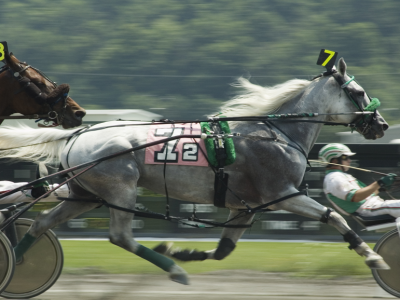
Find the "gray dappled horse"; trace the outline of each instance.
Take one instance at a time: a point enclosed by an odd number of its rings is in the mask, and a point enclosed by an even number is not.
[[[307,155],[315,142],[321,129],[322,123],[290,122],[274,122],[282,131],[276,129],[278,141],[267,139],[273,132],[261,122],[231,122],[231,130],[244,136],[233,138],[237,154],[236,162],[224,168],[230,176],[229,186],[239,197],[254,207],[297,192],[306,168],[306,157],[301,151],[289,146],[288,134]],[[72,131],[61,131],[54,129],[25,130],[0,128],[0,148],[5,145],[12,147],[35,143],[54,141],[49,143],[24,148],[13,153],[14,157],[52,156],[60,158],[64,169],[145,143],[149,126],[106,127],[117,124],[135,124],[127,121],[97,124],[90,129],[104,127],[102,130],[90,131],[74,137],[67,142],[66,138],[72,135]],[[274,111],[280,114],[305,112],[330,113],[354,112],[358,110],[331,75],[326,75],[313,80],[292,80],[271,88],[266,88],[254,85],[244,79],[240,79],[238,86],[244,89],[245,93],[226,103],[221,109],[225,116],[262,116]],[[164,193],[163,165],[144,165],[145,150],[140,150],[102,162],[70,183],[71,198],[91,199],[98,197],[112,204],[131,209],[135,208],[138,185],[159,193]],[[298,195],[270,207],[275,210],[284,210],[327,223],[339,231],[359,255],[366,257],[365,262],[371,268],[385,269],[389,268],[381,257],[370,249],[349,227],[344,219],[337,213],[328,209],[305,195]],[[198,203],[213,203],[214,172],[209,168],[201,167],[168,165],[166,177],[170,197]],[[133,214],[110,208],[110,241],[115,244],[153,263],[169,273],[172,280],[185,284],[189,283],[186,273],[169,258],[144,247],[133,239],[131,225]],[[71,202],[64,201],[54,208],[40,214],[16,249],[17,257],[22,255],[37,238],[47,230],[96,207],[97,203]],[[231,253],[245,229],[241,228],[224,228],[217,248],[206,252],[195,252],[194,256],[186,256],[186,260],[222,259]],[[388,126],[377,112],[367,126],[359,130],[366,139],[381,138]],[[354,99],[364,109],[370,101],[364,91],[354,80],[347,85]],[[316,120],[349,123],[357,121],[360,116],[350,115],[320,115]],[[225,205],[230,209],[229,218],[235,217],[244,206],[228,191]],[[339,59],[337,75],[345,82],[349,81],[344,60]],[[255,215],[249,214],[230,222],[232,224],[249,224]],[[179,258],[180,250],[166,249],[165,253]]]

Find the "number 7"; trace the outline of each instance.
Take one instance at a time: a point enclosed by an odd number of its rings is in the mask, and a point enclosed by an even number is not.
[[[322,66],[326,66],[326,65],[332,58],[335,54],[335,52],[334,51],[326,50],[323,52],[329,54],[328,58],[322,63]]]

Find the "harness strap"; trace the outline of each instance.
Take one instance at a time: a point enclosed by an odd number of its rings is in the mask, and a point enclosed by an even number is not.
[[[254,208],[252,208],[247,205],[247,210],[244,211],[247,213],[254,213],[261,212],[265,211],[265,207],[266,209],[267,207],[278,203],[293,197],[301,195],[306,195],[306,190],[304,190],[291,194],[285,196],[267,203],[256,207]]]
[[[214,172],[215,176],[217,176],[217,169],[213,167],[208,158],[207,155],[194,138],[192,138],[193,142],[195,143],[202,153],[203,155],[206,159],[209,165],[213,172]],[[225,188],[230,191],[233,195],[235,197],[240,201],[241,201],[240,197],[229,188],[227,184],[227,181],[223,181],[221,182],[224,187]],[[227,175],[229,174],[224,174]]]
[[[334,211],[333,210],[329,208],[327,208],[326,212],[323,214],[320,220],[320,222],[327,224],[326,223],[328,222],[330,214]]]
[[[214,146],[216,157],[217,163],[215,175],[214,180],[214,206],[222,208],[226,207],[225,205],[226,193],[228,185],[229,175],[224,172],[224,168],[227,157],[225,145],[225,142],[221,134],[224,134],[218,121],[213,121],[209,123],[211,129],[213,133],[217,135],[217,137],[212,139]]]
[[[163,214],[152,212],[146,212],[140,211],[136,209],[130,209],[111,204],[101,199],[95,200],[59,197],[57,199],[64,201],[77,201],[94,203],[98,203],[103,205],[107,207],[123,211],[134,214],[139,217],[151,218],[155,219],[170,220],[168,221],[175,220],[180,221],[187,220],[201,223],[214,226],[215,227],[238,228],[250,228],[254,222],[250,224],[246,225],[240,224],[226,224],[238,218],[240,216],[237,216],[222,223],[199,219],[194,215],[189,219],[163,215]],[[246,214],[251,213],[265,212],[265,208],[271,205],[273,205],[293,197],[300,195],[306,195],[306,191],[303,190],[280,198],[265,204],[252,208],[247,205],[248,209],[244,211]],[[193,227],[199,227],[198,225]]]
[[[277,116],[272,117],[268,116],[258,117],[250,117],[220,118],[220,120],[227,121],[258,121],[262,122],[267,120],[265,119],[273,119],[273,121],[293,122],[320,123],[327,125],[341,125],[347,127],[355,127],[355,124],[351,123],[347,123],[333,122],[313,120],[291,119],[281,118]],[[184,124],[189,123],[193,124],[194,123],[207,122],[210,120],[205,120],[201,121],[197,120],[193,121],[194,120],[189,120],[173,121],[170,120],[166,121],[157,121],[147,122],[132,124],[125,124],[106,126],[104,127],[92,128],[88,131],[97,131],[105,129],[117,127],[140,126],[145,126],[163,124],[177,124],[175,123]],[[346,114],[364,114],[362,113],[353,112],[351,113],[343,113]],[[119,119],[118,121],[131,121],[133,122],[138,120],[125,120]],[[339,115],[337,114],[318,114],[321,115]],[[318,115],[315,114],[311,116],[303,116],[306,117],[313,117]]]
[[[171,221],[174,220],[181,221],[186,220],[193,221],[210,225],[212,225],[215,227],[239,228],[250,228],[252,225],[239,225],[241,224],[236,225],[226,224],[232,220],[229,220],[223,223],[219,222],[208,221],[199,219],[195,217],[187,218],[182,218],[164,215],[159,213],[151,212],[146,212],[140,211],[136,209],[130,209],[115,205],[107,202],[101,199],[96,200],[86,199],[69,198],[61,197],[57,197],[58,200],[65,201],[76,201],[94,203],[98,203],[110,208],[126,212],[135,214],[136,216],[141,217],[156,219],[167,220]]]
[[[9,68],[8,67],[7,65],[4,65],[0,67],[0,73],[1,73]]]
[[[296,145],[297,146],[291,145],[289,142],[287,145],[297,150],[301,153],[303,154],[306,159],[307,163],[310,168],[313,168],[308,160],[308,156],[306,152],[304,150],[291,136],[284,132],[284,131],[274,124],[268,121],[263,121],[263,122],[266,126],[270,128],[271,131],[273,131],[271,127],[272,126],[283,133],[288,139]]]
[[[231,221],[233,220],[231,219],[223,223],[210,221],[203,220],[196,218],[190,218],[191,221],[200,222],[206,224],[214,226],[212,227],[216,227],[235,228],[251,228],[252,226],[252,224],[245,225],[243,224],[225,224]]]
[[[358,110],[363,111],[362,107],[355,101],[351,95],[351,94],[348,89],[348,84],[352,81],[354,80],[354,76],[351,76],[349,81],[345,82],[343,77],[338,74],[340,73],[337,73],[331,74],[340,86],[345,92],[348,97],[353,104]]]
[[[166,218],[169,218],[170,211],[169,198],[168,190],[167,186],[166,177],[167,156],[168,150],[168,143],[166,146],[164,162],[163,173],[164,181],[164,185],[166,196]],[[170,136],[169,134],[169,137],[172,137],[173,131],[172,129]],[[175,130],[175,124],[172,124],[172,126]]]
[[[0,120],[3,119],[33,119],[44,118],[48,117],[48,115],[32,114],[32,115],[14,116],[0,116]],[[14,149],[12,148],[7,148],[10,149]],[[24,145],[23,147],[25,147]]]

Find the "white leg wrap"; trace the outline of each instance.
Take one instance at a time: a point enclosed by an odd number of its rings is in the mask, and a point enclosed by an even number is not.
[[[381,256],[376,253],[364,242],[357,247],[353,249],[361,256],[365,256],[366,257],[365,262],[371,269],[378,269],[387,270],[391,268],[386,264],[386,263]]]

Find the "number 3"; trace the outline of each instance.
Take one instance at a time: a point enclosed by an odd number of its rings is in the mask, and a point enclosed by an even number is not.
[[[5,57],[4,46],[1,42],[0,44],[0,61],[4,60]]]

